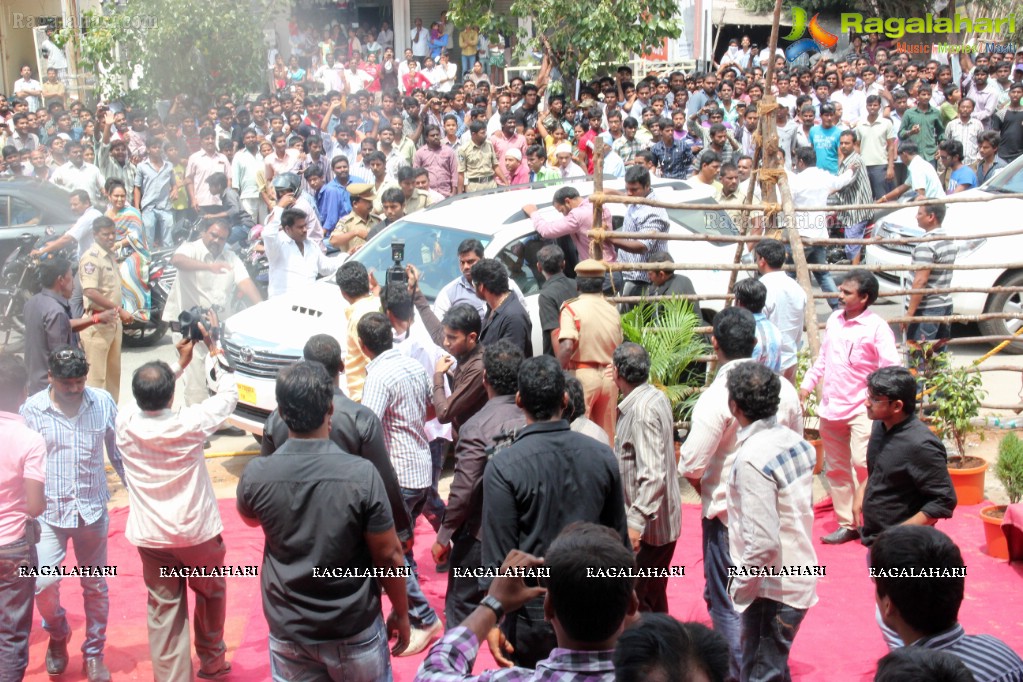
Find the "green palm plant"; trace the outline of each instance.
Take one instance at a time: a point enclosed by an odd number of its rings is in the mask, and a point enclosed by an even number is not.
[[[692,305],[687,299],[673,298],[657,303],[641,303],[622,316],[623,334],[626,340],[640,344],[647,350],[651,361],[650,382],[665,393],[671,403],[674,417],[678,421],[688,421],[703,384],[702,374],[697,370],[698,358],[709,353],[711,349],[704,336],[696,331],[704,322],[694,311]]]

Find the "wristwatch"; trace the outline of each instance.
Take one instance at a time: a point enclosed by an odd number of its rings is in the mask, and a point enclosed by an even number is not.
[[[488,608],[495,612],[498,623],[503,619],[505,612],[503,607],[498,599],[491,595],[487,595],[480,601],[480,605]]]

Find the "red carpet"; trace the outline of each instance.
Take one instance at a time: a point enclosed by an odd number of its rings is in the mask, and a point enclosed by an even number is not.
[[[833,547],[817,544],[819,563],[827,568],[818,585],[819,603],[810,610],[797,637],[791,659],[794,679],[810,682],[871,680],[876,660],[887,652],[874,621],[874,593],[865,562],[865,548],[856,543]],[[938,525],[960,545],[967,565],[967,592],[960,619],[968,633],[988,633],[1001,638],[1018,653],[1023,651],[1023,567],[992,559],[983,553],[983,528],[978,516],[979,506],[958,508],[955,517]],[[106,659],[114,680],[152,680],[146,633],[146,598],[137,551],[123,537],[127,508],[112,511],[108,563],[117,566],[117,577],[108,579],[111,599],[110,620],[107,634]],[[226,679],[238,682],[270,679],[266,639],[267,628],[262,612],[258,578],[229,578],[226,638],[233,673]],[[703,585],[698,506],[684,507],[682,532],[674,562],[686,566],[686,576],[669,582],[672,615],[683,620],[709,621],[702,598]],[[263,539],[261,531],[242,524],[235,511],[233,500],[221,500],[229,565],[261,564]],[[68,610],[72,628],[71,663],[62,680],[82,680],[80,648],[85,627],[80,588],[76,579],[65,579],[62,585],[62,603]],[[425,520],[420,519],[416,547],[424,593],[442,615],[446,576],[435,573],[429,551],[434,535]],[[27,680],[47,680],[44,661],[47,637],[35,616]],[[424,655],[393,660],[396,681],[411,680]],[[826,508],[817,510],[814,532],[816,538],[834,529],[833,514]],[[476,665],[477,671],[494,664],[485,645]]]

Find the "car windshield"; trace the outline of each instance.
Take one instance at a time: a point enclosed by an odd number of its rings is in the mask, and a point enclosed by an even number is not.
[[[987,190],[1000,193],[1018,193],[1023,192],[1023,157],[1020,157],[1004,169],[997,173],[986,185]]]
[[[461,275],[456,247],[464,240],[470,238],[478,239],[485,248],[492,238],[483,234],[451,228],[425,224],[409,220],[400,220],[385,229],[351,257],[374,273],[378,282],[384,284],[387,270],[394,266],[391,247],[394,240],[404,240],[404,265],[413,264],[421,273],[420,287],[426,298],[433,300],[444,286]]]
[[[681,225],[691,232],[698,234],[721,235],[738,235],[738,230],[734,223],[725,211],[708,211],[684,209],[666,209],[671,220]],[[707,198],[685,203],[699,203],[703,204],[718,203],[712,199]]]

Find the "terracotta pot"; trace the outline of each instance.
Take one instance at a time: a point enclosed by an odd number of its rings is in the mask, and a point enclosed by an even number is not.
[[[985,498],[984,488],[985,476],[989,464],[979,458],[974,458],[982,463],[978,465],[965,468],[957,468],[950,465],[948,469],[957,497],[957,505],[974,505],[983,502]],[[956,458],[948,458],[951,463]]]
[[[987,554],[994,558],[1008,560],[1009,556],[1007,539],[1001,527],[1004,513],[1006,509],[1005,505],[997,506],[993,505],[981,508],[980,517],[984,524],[984,528],[987,545]],[[992,512],[1001,512],[996,516],[991,516]]]

